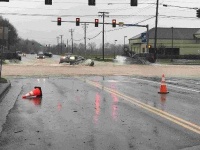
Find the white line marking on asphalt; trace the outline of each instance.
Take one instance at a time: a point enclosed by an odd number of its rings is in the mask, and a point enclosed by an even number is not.
[[[200,90],[190,89],[192,88],[186,88],[182,87],[169,84],[167,86],[175,87],[176,88],[189,91],[200,93]],[[159,82],[151,81],[143,79],[131,78],[131,79],[143,81],[151,83],[160,84]]]

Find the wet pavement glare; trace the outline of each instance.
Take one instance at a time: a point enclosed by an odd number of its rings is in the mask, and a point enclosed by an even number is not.
[[[199,135],[184,129],[148,111],[137,106],[139,104],[126,101],[127,97],[133,97],[145,104],[170,113],[174,114],[187,120],[187,119],[199,121],[198,115],[194,115],[194,111],[198,112],[196,108],[187,110],[191,112],[185,114],[184,109],[192,105],[185,106],[187,100],[178,94],[172,92],[169,86],[170,95],[158,95],[159,84],[137,80],[132,77],[116,76],[83,76],[81,77],[60,77],[38,78],[28,78],[12,79],[13,87],[17,85],[21,88],[20,92],[13,107],[9,113],[0,136],[0,148],[11,149],[18,145],[17,149],[90,149],[120,149],[174,149],[200,144]],[[34,86],[38,86],[42,88],[43,98],[22,99],[21,96],[32,90]],[[178,103],[184,99],[184,103],[178,105]],[[123,93],[122,97],[116,91]],[[173,97],[180,97],[174,100]],[[175,103],[170,103],[173,99]]]

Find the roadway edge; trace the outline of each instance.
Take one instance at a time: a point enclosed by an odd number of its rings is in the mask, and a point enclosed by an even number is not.
[[[9,90],[11,86],[11,84],[9,80],[8,79],[8,83],[0,83],[0,104],[1,102],[2,101],[4,97],[7,93]]]

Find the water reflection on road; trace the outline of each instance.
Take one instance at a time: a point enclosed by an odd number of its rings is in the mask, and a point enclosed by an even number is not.
[[[17,92],[18,96],[14,106],[6,117],[7,119],[0,137],[0,148],[5,149],[10,146],[13,148],[18,145],[18,149],[32,149],[34,144],[34,149],[66,149],[66,144],[68,149],[160,149],[166,150],[171,149],[177,149],[181,147],[185,147],[199,145],[199,133],[197,132],[199,125],[199,118],[198,93],[193,94],[188,103],[181,91],[169,89],[171,94],[167,95],[162,95],[158,94],[159,84],[149,83],[148,84],[144,81],[135,80],[130,77],[118,76],[86,76],[82,77],[59,77],[37,78],[29,78],[11,79],[14,88],[16,83],[21,88],[21,92]],[[43,91],[43,95],[42,99],[31,99],[21,100],[21,94],[33,88],[35,86],[40,86]],[[191,103],[196,100],[196,103]]]

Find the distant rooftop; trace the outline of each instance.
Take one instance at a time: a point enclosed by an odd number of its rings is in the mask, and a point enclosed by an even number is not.
[[[193,40],[195,35],[200,35],[200,28],[173,28],[173,39],[178,39]],[[172,28],[164,28],[158,27],[157,30],[157,38],[160,39],[171,39],[172,37]],[[153,28],[149,30],[149,37],[150,39],[154,39],[155,37],[155,28]],[[139,34],[135,36],[130,39],[136,39],[141,37],[141,34]]]

